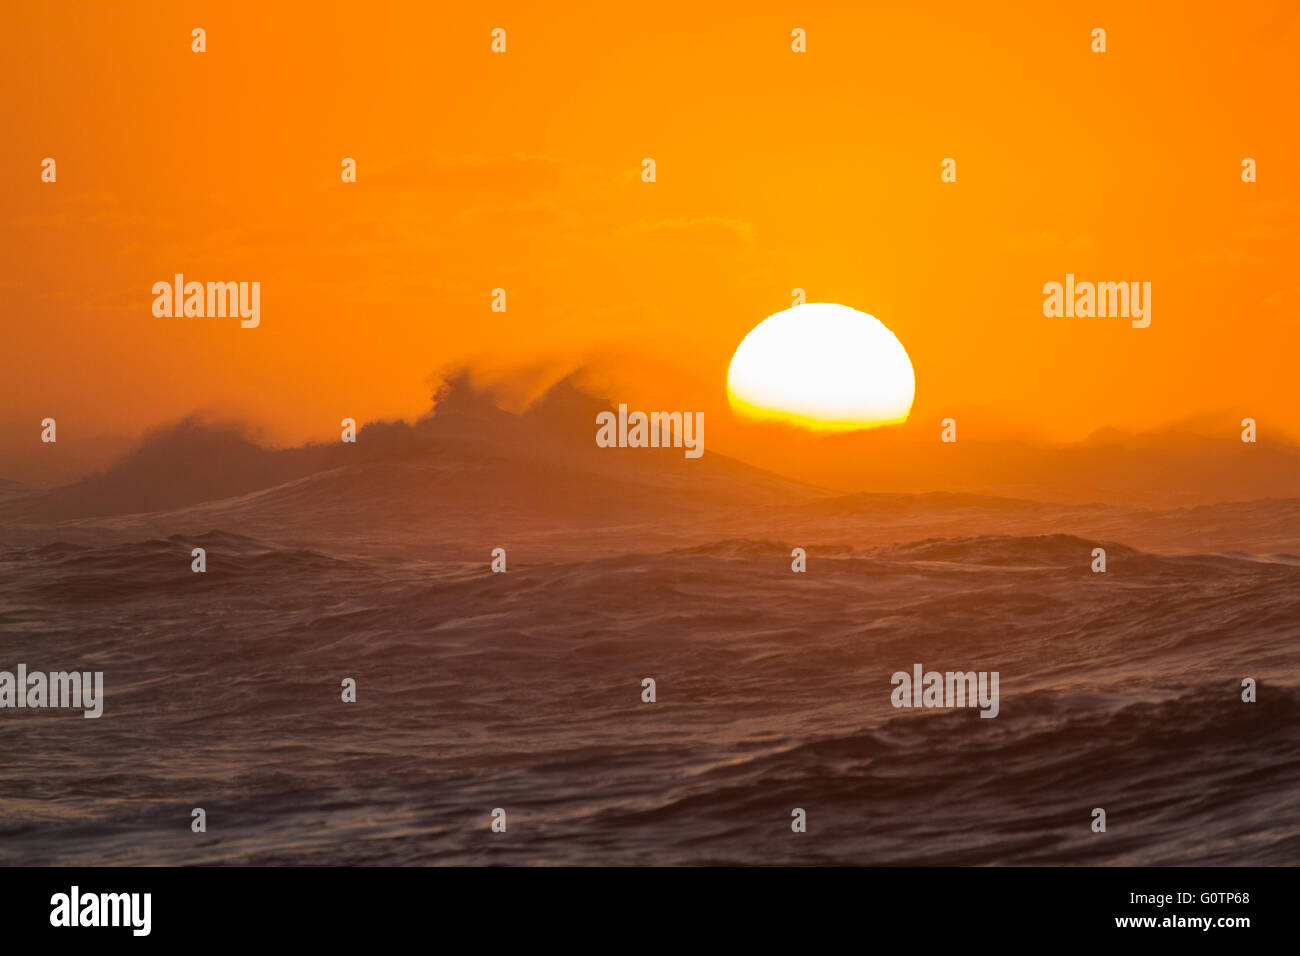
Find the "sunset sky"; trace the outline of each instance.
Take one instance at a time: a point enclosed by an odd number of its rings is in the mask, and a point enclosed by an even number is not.
[[[1091,3],[959,4],[745,4],[742,14],[692,2],[552,13],[537,5],[326,4],[308,18],[267,3],[128,3],[5,4],[0,12],[0,169],[4,254],[0,261],[0,462],[38,440],[41,418],[58,419],[60,444],[102,434],[130,436],[193,412],[252,421],[275,443],[337,438],[339,419],[413,418],[428,408],[431,376],[460,364],[511,380],[519,398],[577,367],[614,401],[706,411],[712,449],[746,448],[745,425],[728,413],[725,374],[735,348],[755,323],[789,306],[793,288],[876,315],[904,344],[917,374],[912,421],[936,433],[942,416],[964,413],[968,435],[1015,434],[1072,442],[1103,426],[1142,430],[1218,411],[1254,415],[1271,434],[1300,435],[1300,241],[1299,6],[1285,1],[1239,5]],[[1138,331],[1122,319],[1045,319],[1042,286],[1069,273],[1088,280],[1152,282],[1152,326]],[[195,281],[261,281],[261,327],[241,330],[237,319],[155,318],[151,285],[178,272]],[[492,28],[507,30],[508,53],[490,53]],[[340,182],[342,158],[357,159],[358,183]],[[191,28],[207,29],[207,53],[191,53]],[[1241,182],[1242,157],[1258,161],[1258,183]],[[490,312],[492,288],[507,289],[508,312]],[[1108,52],[1090,52],[1092,28],[1106,28]],[[943,158],[956,158],[958,182],[940,183]],[[790,52],[793,28],[807,30],[808,53]],[[56,158],[58,182],[41,183],[41,160]],[[657,183],[640,182],[642,158],[656,159]]]

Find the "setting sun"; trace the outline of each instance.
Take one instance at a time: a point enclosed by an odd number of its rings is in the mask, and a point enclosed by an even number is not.
[[[910,359],[898,338],[875,317],[840,304],[811,302],[771,315],[748,333],[735,352],[728,373],[728,395],[733,408],[747,417],[780,420],[823,431],[845,431],[905,422],[912,404],[916,384]]]

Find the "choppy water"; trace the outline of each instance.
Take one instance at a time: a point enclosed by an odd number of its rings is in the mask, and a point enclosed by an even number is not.
[[[751,536],[548,563],[512,559],[507,574],[489,574],[486,542],[482,561],[441,563],[433,549],[381,556],[353,554],[324,528],[311,550],[222,533],[76,544],[14,536],[0,547],[0,669],[104,671],[105,716],[89,721],[72,711],[0,711],[0,862],[13,864],[846,863],[1294,864],[1300,857],[1300,559],[1241,554],[1159,556],[1111,545],[1106,575],[1088,571],[1092,541],[1064,535],[938,539],[871,548],[808,541],[809,573],[790,573],[790,543]],[[890,675],[918,663],[937,670],[998,670],[1001,712],[892,709]],[[1258,703],[1240,702],[1242,676],[1259,680]],[[190,572],[190,548],[207,548],[208,573]],[[1108,833],[1090,832],[1091,808],[1107,809]],[[190,832],[191,808],[207,810],[208,833]],[[507,809],[508,832],[490,833],[490,811]],[[807,809],[808,833],[790,832],[793,807]],[[340,702],[342,678],[358,681],[357,703]],[[641,702],[642,678],[656,679],[658,701]]]

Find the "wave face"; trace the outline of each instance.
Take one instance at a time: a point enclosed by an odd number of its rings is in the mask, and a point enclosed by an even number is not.
[[[762,531],[643,553],[605,541],[600,556],[546,562],[512,556],[506,574],[487,571],[494,539],[464,543],[473,560],[450,561],[436,548],[362,554],[324,530],[309,547],[224,532],[95,542],[14,538],[0,545],[0,669],[104,671],[104,716],[86,721],[75,711],[0,712],[0,861],[11,864],[1294,864],[1300,857],[1300,683],[1295,649],[1300,611],[1300,563],[1284,555],[1160,555],[1109,544],[1107,574],[1089,571],[1092,540],[1061,534],[931,538],[867,548],[807,541],[808,574],[791,574],[791,544]],[[891,674],[924,669],[1000,672],[1000,715],[981,720],[977,710],[893,708]],[[1258,703],[1241,702],[1241,679],[1258,680]],[[193,547],[207,549],[207,573],[190,572]],[[207,811],[207,833],[190,832],[194,807]],[[1094,807],[1107,810],[1107,833],[1090,831]],[[791,832],[792,809],[806,809],[808,832]],[[490,813],[507,810],[507,833],[491,833]],[[357,703],[340,701],[341,681],[357,680]],[[657,681],[657,701],[641,702],[644,677]]]

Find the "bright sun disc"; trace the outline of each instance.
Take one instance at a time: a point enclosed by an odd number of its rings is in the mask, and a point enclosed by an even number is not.
[[[834,303],[807,303],[772,315],[751,330],[738,346],[728,370],[728,397],[735,411],[753,418],[782,420],[817,430],[843,431],[900,423],[907,419],[914,397],[915,379],[910,359],[897,337],[874,316]]]

